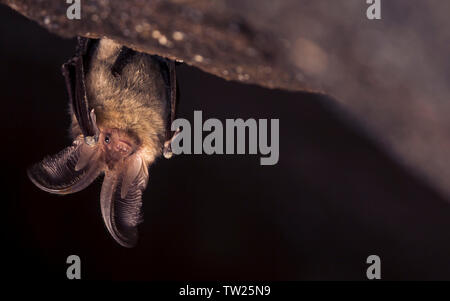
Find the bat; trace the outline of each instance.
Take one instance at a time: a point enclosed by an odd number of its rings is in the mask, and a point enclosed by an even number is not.
[[[142,196],[149,179],[148,169],[155,160],[162,155],[166,158],[172,157],[171,142],[178,132],[171,132],[170,126],[175,117],[178,94],[175,67],[175,62],[164,58],[135,51],[107,38],[93,39],[79,37],[75,56],[62,66],[68,94],[71,119],[71,126],[70,130],[73,144],[55,155],[46,157],[42,161],[31,166],[27,171],[28,177],[39,188],[47,192],[63,195],[78,192],[90,185],[97,177],[104,175],[100,196],[101,213],[106,227],[114,240],[124,247],[132,247],[136,245],[138,237],[137,226],[143,221],[142,204]]]

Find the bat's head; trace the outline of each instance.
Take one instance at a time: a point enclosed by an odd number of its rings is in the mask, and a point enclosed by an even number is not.
[[[125,160],[137,151],[138,147],[138,143],[130,134],[120,130],[116,129],[111,129],[107,128],[100,131],[99,138],[99,149],[103,154],[102,159],[108,168],[112,170],[123,161]]]
[[[28,175],[32,182],[41,189],[50,193],[61,194],[75,193],[85,188],[95,180],[101,174],[105,174],[100,197],[101,209],[105,224],[114,239],[123,246],[130,247],[134,246],[137,240],[137,226],[142,220],[141,211],[142,193],[147,184],[148,178],[147,165],[144,161],[139,151],[138,141],[130,133],[121,130],[99,127],[98,140],[94,143],[87,143],[82,135],[76,138],[71,145],[55,155],[47,157],[29,168]]]

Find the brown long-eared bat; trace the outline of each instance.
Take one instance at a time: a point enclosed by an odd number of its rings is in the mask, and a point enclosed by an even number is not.
[[[55,155],[46,158],[28,169],[28,176],[35,185],[45,191],[57,194],[75,193],[85,188],[99,176],[104,174],[100,197],[102,216],[107,229],[115,240],[124,247],[134,247],[138,237],[137,226],[142,220],[142,195],[148,183],[148,167],[162,154],[167,158],[171,157],[170,143],[175,134],[170,131],[170,123],[174,119],[177,100],[177,87],[174,62],[161,57],[137,52],[106,38],[98,40],[79,37],[76,55],[63,66],[62,70],[65,77],[70,104],[72,122],[71,133],[73,144]]]

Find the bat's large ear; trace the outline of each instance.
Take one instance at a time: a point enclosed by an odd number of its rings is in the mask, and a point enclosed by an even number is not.
[[[76,139],[72,146],[66,148],[57,154],[46,158],[40,162],[35,164],[29,168],[27,172],[30,179],[38,188],[51,193],[60,194],[67,194],[76,192],[85,188],[96,179],[102,170],[100,161],[98,157],[99,153],[96,146],[90,146],[84,143],[82,139]]]
[[[129,157],[125,162],[123,168],[105,172],[105,178],[102,186],[100,199],[102,215],[106,226],[113,238],[121,245],[125,247],[134,247],[137,242],[138,236],[137,225],[142,222],[142,195],[148,181],[148,174],[147,167],[139,155],[136,154]]]

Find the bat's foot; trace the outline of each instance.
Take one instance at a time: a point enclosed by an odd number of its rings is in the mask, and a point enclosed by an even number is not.
[[[180,132],[180,128],[179,127],[173,135],[171,139],[166,141],[164,144],[163,152],[163,156],[167,159],[170,159],[173,155],[171,144],[176,137],[177,137]]]

